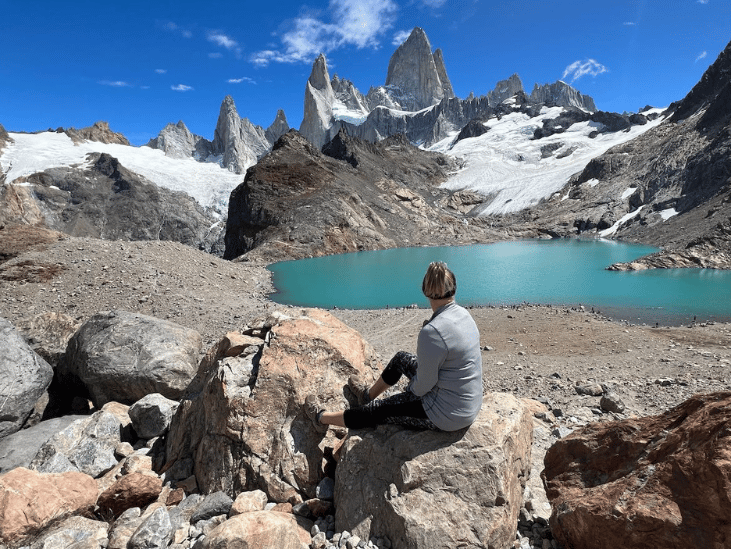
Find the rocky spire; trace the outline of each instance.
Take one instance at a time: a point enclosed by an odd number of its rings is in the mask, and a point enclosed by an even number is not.
[[[285,133],[290,129],[287,119],[283,110],[279,109],[274,121],[267,129],[265,133],[267,141],[272,145]]]
[[[447,76],[441,51],[432,55],[430,43],[423,29],[415,27],[406,41],[398,47],[390,59],[385,86],[393,88],[393,93],[403,109],[416,111],[438,103],[443,97],[454,97],[451,84]]]
[[[321,53],[313,64],[312,71],[306,86],[304,105],[304,116],[299,132],[319,148],[329,140],[328,131],[333,123],[333,114],[332,107],[335,100],[335,95],[330,80],[325,56]]]
[[[239,173],[243,173],[270,149],[270,145],[262,128],[253,124],[247,119],[240,119],[233,98],[229,95],[224,98],[221,106],[213,142],[213,154],[223,155],[222,165],[232,171]]]
[[[433,55],[437,71],[442,84],[442,88],[444,93],[444,97],[450,98],[455,96],[452,86],[447,74],[443,56],[442,50],[439,48],[435,50]]]

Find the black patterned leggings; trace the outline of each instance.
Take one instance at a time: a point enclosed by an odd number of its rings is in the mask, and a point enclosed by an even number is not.
[[[405,426],[405,428],[439,430],[427,416],[422,404],[421,398],[408,391],[380,399],[376,399],[365,405],[352,408],[345,410],[343,418],[346,427],[356,429],[368,427],[374,427],[381,424],[393,424]],[[415,375],[418,364],[416,358],[413,354],[400,350],[391,360],[380,376],[390,386],[396,385],[402,375],[410,379]]]

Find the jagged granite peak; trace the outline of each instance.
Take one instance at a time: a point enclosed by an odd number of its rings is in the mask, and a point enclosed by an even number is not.
[[[324,54],[320,54],[314,62],[311,73],[306,85],[304,104],[304,115],[299,132],[319,148],[323,146],[330,138],[329,132],[334,120],[332,107],[335,101],[335,95],[331,83]]]
[[[270,150],[270,144],[267,140],[264,129],[251,123],[248,119],[242,119],[238,114],[233,98],[229,95],[224,98],[221,106],[212,146],[213,155],[222,155],[221,165],[236,173],[243,173],[260,158]]]
[[[344,107],[350,111],[359,113],[363,116],[367,116],[370,111],[368,99],[358,90],[350,80],[344,79],[340,79],[337,74],[332,77],[331,85],[336,98]]]
[[[442,98],[454,96],[445,93],[445,89],[451,90],[452,86],[447,77],[441,53],[439,55],[442,75],[447,82],[443,82],[427,36],[423,29],[415,26],[407,40],[398,47],[390,59],[386,81],[386,85],[404,110],[417,111],[439,103]]]
[[[444,97],[453,97],[455,96],[451,82],[448,77],[441,48],[437,48],[434,52],[433,55],[437,71],[441,81],[444,94]]]
[[[552,84],[539,85],[536,83],[529,99],[531,103],[539,103],[551,106],[577,107],[594,113],[597,109],[592,98],[587,95],[583,95],[577,90],[565,82],[559,80]]]
[[[524,91],[523,85],[521,79],[516,72],[507,79],[500,81],[496,84],[495,88],[487,94],[489,104],[492,106],[498,105],[507,99],[514,96],[518,93]]]
[[[286,116],[283,110],[279,109],[273,122],[266,130],[265,135],[268,142],[272,145],[283,135],[290,129]]]
[[[212,146],[211,142],[200,136],[192,134],[181,119],[177,124],[169,123],[162,129],[156,138],[150,140],[147,145],[150,148],[162,150],[166,156],[174,158],[187,158],[192,157],[198,160],[205,160],[212,152]]]

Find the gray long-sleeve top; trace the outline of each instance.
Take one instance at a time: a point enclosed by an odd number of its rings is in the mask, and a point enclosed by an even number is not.
[[[450,302],[435,311],[429,322],[420,331],[417,344],[417,355],[418,365],[416,374],[409,384],[408,389],[417,396],[421,396],[423,405],[428,418],[439,428],[446,431],[453,431],[469,426],[477,416],[481,408],[483,395],[482,372],[482,363],[479,334],[476,324],[468,311],[454,302]]]

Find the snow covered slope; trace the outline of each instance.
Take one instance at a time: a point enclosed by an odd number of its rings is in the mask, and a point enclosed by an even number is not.
[[[602,154],[612,147],[630,140],[661,123],[665,118],[660,117],[643,125],[632,125],[627,132],[600,133],[591,139],[589,134],[601,129],[601,125],[594,122],[575,123],[560,133],[539,139],[533,139],[534,131],[542,126],[544,120],[558,117],[564,109],[560,107],[543,107],[539,116],[531,118],[527,114],[516,112],[497,118],[492,118],[485,123],[490,131],[478,137],[461,140],[452,147],[457,131],[428,149],[462,158],[465,166],[442,186],[452,190],[471,190],[493,198],[480,210],[480,215],[500,214],[517,211],[531,206],[558,191],[568,182],[570,176],[582,170],[591,159]],[[544,157],[541,149],[547,146],[555,148],[550,156]],[[657,109],[644,114],[662,111]]]
[[[6,184],[16,181],[20,178],[55,167],[84,166],[87,162],[87,155],[94,152],[107,153],[119,160],[123,166],[163,188],[187,193],[205,207],[211,207],[221,215],[226,216],[230,192],[244,179],[244,175],[232,173],[215,163],[201,163],[191,158],[179,159],[167,157],[162,150],[152,149],[146,146],[138,147],[89,141],[76,144],[64,133],[45,132],[36,134],[8,133],[14,142],[7,145],[0,155],[0,170],[6,174]]]

